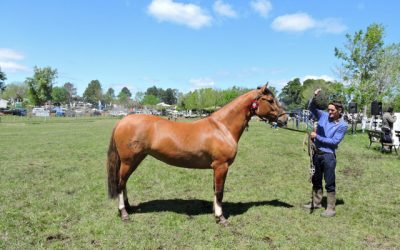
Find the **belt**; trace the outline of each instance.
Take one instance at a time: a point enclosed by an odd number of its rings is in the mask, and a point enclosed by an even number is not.
[[[328,154],[332,154],[334,153],[330,153],[322,151],[317,149],[316,151],[315,149],[315,154],[320,155]]]

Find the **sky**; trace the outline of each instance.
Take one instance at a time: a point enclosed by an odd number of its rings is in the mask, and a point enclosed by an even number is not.
[[[385,45],[400,42],[400,1],[394,0],[227,0],[29,0],[0,0],[0,67],[7,77],[6,83],[19,83],[32,76],[34,66],[56,68],[59,74],[54,86],[62,86],[67,82],[73,83],[79,95],[83,93],[91,80],[99,80],[104,92],[111,87],[118,93],[124,87],[128,87],[133,94],[153,86],[164,89],[173,88],[185,93],[200,88],[228,89],[234,86],[254,88],[267,82],[279,90],[289,81],[295,78],[308,79],[340,80],[335,70],[343,62],[334,56],[334,47],[345,49],[346,35],[365,29],[372,23],[382,24],[385,28]]]

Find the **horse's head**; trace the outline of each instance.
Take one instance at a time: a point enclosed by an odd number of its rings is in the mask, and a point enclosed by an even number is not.
[[[288,117],[276,98],[274,94],[268,89],[268,83],[266,85],[258,89],[259,93],[257,97],[254,101],[255,105],[251,104],[254,111],[254,113],[262,119],[266,119],[269,122],[277,122],[278,126],[282,127],[286,125]]]

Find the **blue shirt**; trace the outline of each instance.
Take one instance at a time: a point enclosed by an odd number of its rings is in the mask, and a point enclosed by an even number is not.
[[[317,131],[316,130],[317,135],[314,141],[317,149],[327,153],[334,153],[340,143],[344,137],[348,127],[348,125],[342,118],[337,121],[330,121],[328,113],[318,109],[315,104],[314,100],[309,104],[309,109],[317,120],[318,120]]]

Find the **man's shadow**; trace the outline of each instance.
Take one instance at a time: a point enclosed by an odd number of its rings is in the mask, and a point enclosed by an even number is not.
[[[141,203],[135,206],[131,206],[128,210],[128,213],[141,213],[162,212],[167,211],[174,212],[180,214],[185,214],[189,216],[192,216],[211,213],[213,204],[212,202],[203,200],[195,199],[184,200],[182,199],[170,199],[166,200],[154,200]],[[245,213],[249,209],[253,207],[262,206],[270,206],[287,208],[291,208],[294,206],[276,199],[274,200],[266,201],[244,202],[223,202],[224,215],[227,217],[235,215],[239,215]]]

